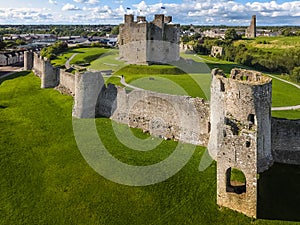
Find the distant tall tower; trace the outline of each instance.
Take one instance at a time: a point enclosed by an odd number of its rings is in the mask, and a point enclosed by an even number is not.
[[[256,15],[253,15],[251,21],[250,25],[246,30],[245,34],[246,38],[255,38],[256,36]]]

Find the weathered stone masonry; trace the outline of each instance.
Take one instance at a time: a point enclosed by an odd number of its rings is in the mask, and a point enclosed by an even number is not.
[[[291,120],[271,118],[271,101],[272,87],[271,79],[257,72],[238,69],[233,69],[229,78],[225,78],[221,70],[212,70],[211,99],[209,103],[202,99],[164,94],[147,91],[134,91],[127,93],[124,88],[111,85],[105,86],[101,73],[88,73],[72,75],[51,66],[50,62],[40,57],[36,54],[25,54],[26,58],[24,68],[34,70],[37,75],[41,77],[42,88],[49,87],[62,87],[69,91],[74,97],[73,117],[88,118],[96,116],[104,116],[133,127],[140,128],[154,135],[162,137],[200,145],[207,146],[211,157],[217,161],[217,203],[222,206],[228,207],[252,217],[257,217],[257,174],[266,170],[275,162],[300,165],[300,120]],[[230,173],[232,169],[237,169],[243,172],[246,178],[246,184],[236,184],[230,182]]]
[[[213,72],[211,103],[211,126],[212,126],[208,149],[217,162],[217,204],[242,212],[251,217],[256,217],[257,197],[257,174],[267,170],[273,163],[273,159],[271,149],[271,78],[266,77],[257,72],[233,69],[229,79],[223,76],[221,72],[216,69]],[[246,183],[244,186],[231,183],[230,176],[232,169],[237,169],[243,172],[246,178]]]
[[[124,19],[124,23],[120,25],[119,32],[119,43],[120,58],[132,64],[138,64],[167,63],[179,60],[180,26],[177,24],[172,24],[172,17],[161,14],[157,14],[152,22],[148,22],[144,16],[138,16],[136,21],[134,21],[134,15],[125,15]]]

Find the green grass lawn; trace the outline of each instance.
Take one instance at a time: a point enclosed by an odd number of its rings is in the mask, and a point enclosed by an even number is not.
[[[254,39],[244,40],[240,40],[236,42],[235,41],[235,45],[243,44],[247,47],[251,49],[252,48],[258,48],[268,52],[281,53],[283,50],[291,48],[300,48],[300,40],[299,36],[292,36],[288,37],[281,36],[277,37],[258,37]]]
[[[167,180],[157,184],[141,187],[132,187],[118,184],[105,179],[90,168],[78,150],[73,133],[71,116],[73,100],[70,96],[63,95],[52,89],[40,89],[40,79],[31,73],[25,71],[20,73],[13,80],[8,78],[4,81],[0,81],[0,186],[1,191],[0,204],[0,224],[77,224],[128,225],[153,224],[157,225],[172,224],[178,225],[189,224],[278,224],[278,221],[264,220],[254,220],[228,209],[220,209],[216,204],[216,164],[214,163],[202,173],[197,169],[205,148],[197,147],[191,159],[186,166],[175,175]],[[299,187],[299,166],[284,166],[276,165],[273,169],[262,175],[260,190],[262,200],[259,204],[262,218],[273,219],[300,219],[297,209]],[[96,123],[101,139],[106,147],[115,157],[124,162],[137,165],[148,165],[166,158],[178,144],[173,141],[163,141],[157,148],[147,152],[136,152],[118,142],[112,129],[112,123],[109,119],[99,118]],[[280,194],[282,179],[285,186],[294,192],[285,192],[283,200]],[[136,129],[132,129],[136,136],[143,139],[150,136]],[[122,129],[123,125],[114,124]],[[290,224],[288,221],[280,224]]]
[[[93,47],[91,48],[80,48],[76,50],[80,52],[80,53],[75,56],[70,62],[70,64],[75,64],[90,63],[109,51],[110,50],[98,47]]]
[[[290,110],[276,111],[272,111],[272,116],[275,117],[280,118],[295,119],[300,119],[300,111],[299,109],[297,110]]]
[[[55,59],[51,60],[51,64],[55,66],[64,66],[66,62],[73,54],[78,53],[78,54],[81,53],[80,49],[70,49],[67,51],[62,53],[57,57]]]
[[[115,72],[119,70],[125,66],[126,65],[124,61],[118,60],[119,56],[119,51],[116,49],[108,49],[107,52],[97,59],[91,62],[91,64],[89,67],[89,68],[97,70],[112,70]]]
[[[56,59],[52,60],[51,61],[52,64],[56,66],[61,66],[65,65],[66,62],[73,54],[77,53],[79,55],[77,55],[71,60],[70,64],[75,64],[90,63],[93,61],[94,61],[100,57],[100,56],[109,51],[110,50],[98,47],[92,47],[90,48],[80,48],[70,49],[65,52],[61,53]]]

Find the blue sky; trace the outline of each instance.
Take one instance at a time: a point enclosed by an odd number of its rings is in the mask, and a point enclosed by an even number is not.
[[[27,1],[21,0],[0,0],[0,24],[118,24],[122,22],[124,13],[129,13],[146,16],[149,21],[153,19],[154,14],[162,13],[173,16],[173,22],[183,24],[210,25],[248,25],[252,15],[256,14],[258,25],[300,25],[300,1],[282,0],[277,1],[267,0],[219,0],[153,0],[88,0],[31,0]],[[162,5],[165,9],[161,9]]]

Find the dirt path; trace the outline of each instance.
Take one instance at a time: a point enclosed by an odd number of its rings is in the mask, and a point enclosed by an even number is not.
[[[66,61],[65,65],[66,69],[68,69],[72,66],[70,66],[70,61],[79,53],[75,53]]]
[[[4,78],[12,74],[23,70],[23,67],[17,66],[7,66],[3,67],[0,67],[0,78]]]

